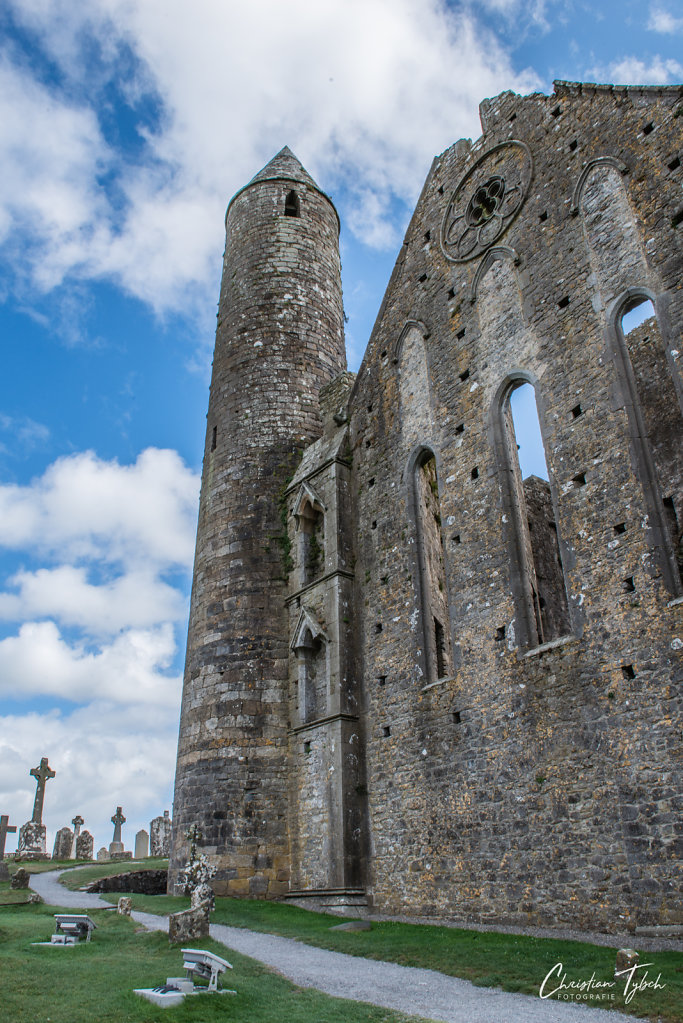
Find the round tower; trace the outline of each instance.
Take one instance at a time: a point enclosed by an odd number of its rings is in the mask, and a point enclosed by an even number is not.
[[[272,897],[287,890],[289,874],[287,814],[288,622],[285,605],[289,556],[283,493],[304,448],[321,435],[318,390],[346,367],[338,238],[339,222],[335,208],[286,146],[230,203],[226,217],[226,242],[208,416],[177,761],[169,891],[188,855],[187,829],[196,822],[203,836],[198,846],[218,868],[214,883],[216,893]]]

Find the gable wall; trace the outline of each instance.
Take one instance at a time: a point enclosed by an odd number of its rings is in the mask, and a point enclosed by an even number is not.
[[[588,160],[608,155],[629,168],[621,179],[639,254],[631,283],[655,295],[671,369],[681,342],[670,326],[681,321],[681,230],[671,225],[681,205],[681,169],[667,168],[681,148],[680,99],[673,90],[612,90],[560,86],[553,97],[503,95],[483,106],[484,134],[472,148],[462,141],[436,159],[416,210],[352,396],[350,427],[357,520],[354,632],[357,638],[367,750],[368,889],[381,910],[485,920],[604,926],[672,922],[682,902],[671,897],[675,865],[681,851],[675,823],[680,789],[673,767],[679,745],[681,606],[665,579],[633,446],[627,397],[608,342],[611,308],[625,284],[621,245],[612,246],[618,289],[611,295],[592,264],[582,215],[571,212],[574,189]],[[525,649],[514,568],[514,539],[506,509],[500,424],[495,415],[507,382],[519,375],[535,384],[569,598],[571,632],[548,649]],[[447,260],[439,240],[443,218],[457,184],[481,156],[511,138],[525,143],[534,169],[523,205],[496,243],[512,249],[480,274],[486,251],[466,263]],[[427,667],[412,475],[420,447],[436,453],[454,670],[449,678],[436,680]],[[397,343],[408,321],[416,385],[432,407],[401,418],[411,383]],[[498,155],[482,161],[482,181],[511,172]],[[423,339],[429,387],[420,372],[419,337]],[[680,414],[667,404],[666,419],[680,427]],[[650,388],[647,401],[665,400]]]

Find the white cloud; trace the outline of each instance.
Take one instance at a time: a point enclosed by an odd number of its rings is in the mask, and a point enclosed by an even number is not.
[[[673,59],[666,59],[656,54],[648,63],[634,56],[626,56],[620,60],[610,64],[606,72],[598,73],[595,80],[603,80],[626,85],[631,84],[654,85],[671,83],[680,81],[683,76],[683,64]]]
[[[160,673],[167,668],[176,652],[172,625],[165,624],[153,629],[130,629],[115,638],[112,643],[93,651],[78,643],[71,645],[64,641],[53,621],[24,623],[17,634],[0,641],[0,699],[24,699],[38,695],[85,703],[96,697],[129,705],[176,706],[180,680]]]
[[[0,413],[0,431],[8,433],[12,435],[14,445],[19,445],[24,451],[43,444],[47,441],[51,433],[47,426],[28,417],[14,417],[6,415]]]
[[[76,106],[59,99],[32,77],[28,69],[14,66],[0,56],[0,160],[3,170],[0,204],[0,242],[12,242],[20,272],[25,271],[26,244],[40,243],[40,252],[31,249],[30,271],[34,284],[46,290],[61,281],[65,272],[77,268],[99,229],[99,219],[107,213],[97,183],[98,175],[112,158],[101,136],[95,113],[84,105]]]
[[[650,13],[647,27],[649,30],[664,34],[676,34],[683,31],[683,17],[675,17],[662,7],[658,5],[653,5],[650,9]]]
[[[186,467],[176,452],[150,448],[140,454],[132,466],[101,460],[92,451],[61,458],[28,486],[0,485],[0,547],[27,548],[59,556],[60,560],[88,558],[109,563],[119,561],[134,566],[142,559],[146,564],[164,567],[187,566],[191,561],[194,543],[198,486],[197,476]]]
[[[186,599],[179,590],[157,578],[149,566],[143,569],[134,569],[105,583],[94,584],[88,580],[88,571],[83,567],[63,565],[53,569],[42,568],[34,572],[20,571],[9,580],[10,587],[18,589],[18,593],[0,593],[0,618],[12,621],[50,618],[67,626],[75,626],[85,630],[90,637],[103,637],[131,627],[142,628],[165,622],[184,623],[187,615]]]
[[[413,203],[432,158],[461,135],[478,135],[477,103],[507,87],[527,90],[540,84],[534,74],[515,74],[504,50],[466,8],[448,7],[438,0],[290,0],[263,0],[249,4],[209,0],[190,6],[180,0],[96,0],[83,7],[66,0],[23,0],[15,5],[15,17],[25,20],[85,97],[95,77],[120,71],[121,53],[132,52],[126,96],[134,99],[152,90],[163,111],[157,131],[145,130],[146,147],[141,156],[113,159],[90,112],[65,105],[59,112],[68,129],[57,145],[58,166],[68,166],[62,151],[71,135],[80,141],[87,121],[89,145],[76,146],[71,175],[60,172],[58,181],[75,183],[60,194],[64,230],[53,224],[46,249],[32,266],[39,285],[49,288],[68,275],[111,278],[161,311],[203,304],[212,293],[219,268],[223,212],[228,198],[286,142],[328,190],[362,180],[365,191],[360,197],[352,192],[348,212],[354,231],[373,244],[393,246],[398,238],[385,213],[394,197]],[[103,162],[116,174],[117,210],[96,185],[97,166]],[[105,52],[95,72],[79,46],[83,38],[94,38]],[[41,234],[40,204],[35,199],[25,205],[26,229]],[[45,170],[49,147],[36,144],[41,183],[50,184]],[[27,156],[15,161],[19,170],[33,152],[24,144]],[[5,129],[6,147],[11,147],[12,130]],[[29,132],[22,126],[16,129],[24,140]]]

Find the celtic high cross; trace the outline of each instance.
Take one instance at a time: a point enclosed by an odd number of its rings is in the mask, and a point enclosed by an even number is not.
[[[56,776],[56,772],[49,768],[47,757],[43,757],[40,762],[40,766],[30,770],[30,775],[37,779],[37,785],[32,818],[32,822],[42,826],[42,815],[46,781]]]

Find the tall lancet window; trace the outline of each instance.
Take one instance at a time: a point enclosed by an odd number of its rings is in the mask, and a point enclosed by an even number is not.
[[[451,675],[453,670],[450,630],[450,620],[441,521],[437,468],[434,452],[424,448],[417,460],[414,471],[414,494],[417,522],[417,534],[423,619],[423,626],[428,680],[433,681]]]
[[[501,410],[504,446],[507,515],[514,534],[512,576],[520,645],[534,647],[570,633],[569,611],[555,513],[537,407],[534,386],[523,380],[515,380],[504,394]]]
[[[620,306],[616,326],[617,356],[621,363],[622,382],[626,392],[632,448],[636,452],[637,470],[643,484],[649,508],[650,527],[655,545],[661,553],[661,566],[668,589],[677,595],[683,591],[683,445],[681,441],[683,422],[672,369],[667,360],[666,348],[652,301],[641,293],[634,289]]]

